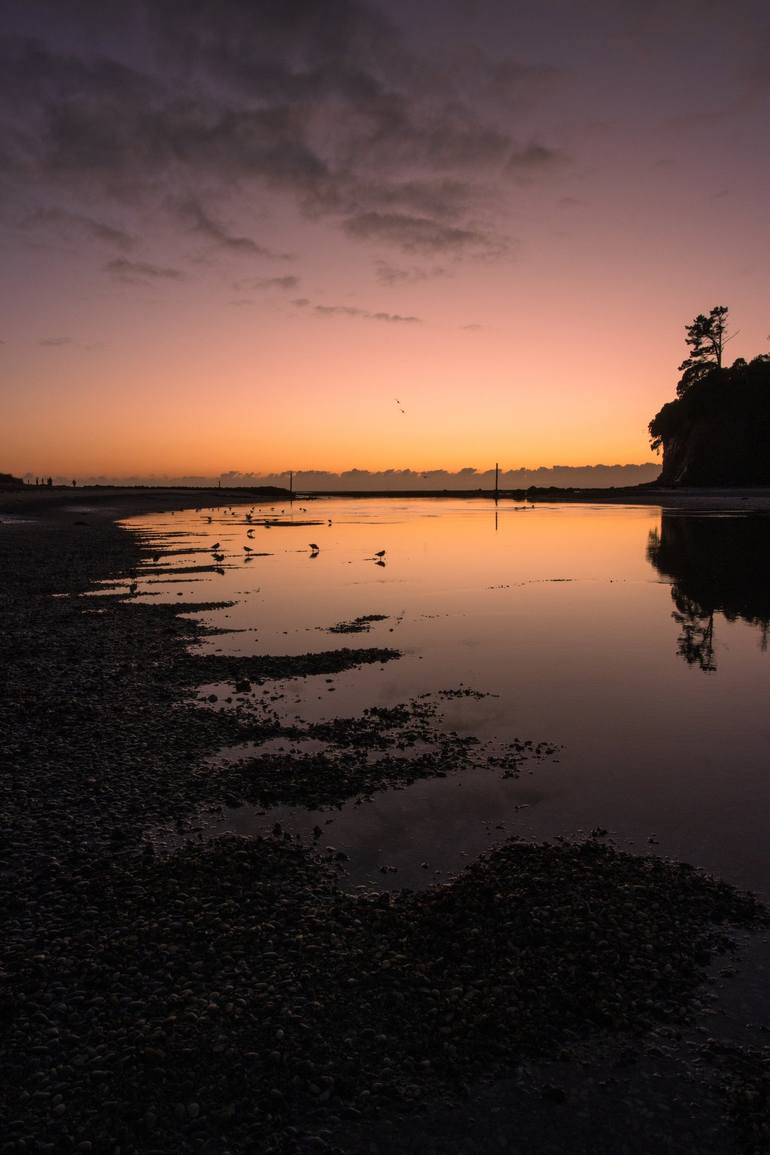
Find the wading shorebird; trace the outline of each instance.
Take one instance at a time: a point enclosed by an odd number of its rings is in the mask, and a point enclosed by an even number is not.
[[[385,549],[375,552],[374,557],[378,558],[382,558],[386,555],[386,550],[383,550]]]
[[[317,544],[313,543],[309,543],[309,548],[314,552],[319,552],[320,548]]]
[[[220,543],[219,541],[215,543],[214,543],[209,547],[212,551],[216,550],[220,548]]]

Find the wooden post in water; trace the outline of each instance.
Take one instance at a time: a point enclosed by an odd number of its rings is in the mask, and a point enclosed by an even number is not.
[[[499,496],[499,463],[496,463],[495,470],[495,502],[497,503]]]
[[[290,471],[290,484],[289,488],[290,498],[290,502],[293,502],[294,498],[293,485],[293,471]]]

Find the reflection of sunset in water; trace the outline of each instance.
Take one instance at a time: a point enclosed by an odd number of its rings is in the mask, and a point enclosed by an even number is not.
[[[132,519],[134,528],[157,535],[159,548],[202,551],[164,555],[139,578],[138,593],[176,602],[230,600],[236,604],[205,614],[207,623],[239,632],[208,637],[204,646],[224,652],[290,654],[349,647],[394,646],[404,653],[400,661],[280,684],[280,711],[312,720],[356,713],[372,705],[389,705],[462,684],[496,696],[446,700],[443,725],[486,741],[541,740],[561,746],[558,757],[529,766],[518,781],[474,771],[384,794],[365,806],[336,815],[329,834],[369,870],[385,859],[400,864],[396,884],[406,886],[427,844],[448,870],[495,839],[499,821],[508,833],[542,836],[586,832],[599,824],[646,851],[651,837],[663,852],[694,861],[741,883],[770,890],[764,846],[770,731],[763,721],[770,665],[751,615],[714,602],[721,619],[715,636],[716,672],[708,677],[682,660],[671,596],[687,577],[676,573],[676,544],[659,509],[650,507],[516,506],[492,501],[381,500],[295,502],[293,518],[317,524],[266,527],[259,507],[248,524],[247,506],[230,513],[203,511]],[[676,523],[723,525],[725,530],[694,528],[702,568],[735,587],[756,549],[735,518],[707,519],[679,514]],[[733,551],[728,568],[718,545],[730,526],[747,548]],[[650,534],[671,545],[666,566],[647,555]],[[355,632],[329,630],[371,615],[385,615]],[[211,547],[218,541],[222,573],[212,572]],[[241,811],[231,819],[239,830],[254,820]],[[269,515],[290,521],[289,507],[278,507]],[[303,817],[280,812],[281,819],[302,827]]]

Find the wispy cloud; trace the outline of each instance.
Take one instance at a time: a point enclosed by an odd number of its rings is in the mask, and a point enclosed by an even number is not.
[[[421,323],[423,319],[412,315],[404,315],[382,311],[373,311],[353,306],[315,304],[307,298],[296,298],[291,302],[295,307],[308,310],[320,317],[336,317],[343,316],[384,322],[394,324],[404,323],[408,324]]]
[[[238,290],[243,291],[276,289],[286,291],[296,290],[300,283],[300,277],[293,275],[284,276],[249,278],[239,280],[234,283],[233,287]]]
[[[70,345],[72,344],[72,340],[70,337],[62,336],[51,336],[38,339],[38,345],[46,347],[60,347]]]
[[[159,266],[149,262],[124,258],[115,258],[105,263],[103,270],[118,280],[130,282],[148,282],[160,280],[167,280],[176,281],[184,279],[185,274],[180,270],[173,267]]]
[[[193,198],[186,198],[182,200],[171,202],[171,207],[180,220],[192,231],[207,241],[232,253],[247,256],[255,256],[273,259],[291,259],[288,253],[277,253],[248,236],[232,233],[206,210],[201,203]]]
[[[441,222],[431,218],[399,213],[366,212],[352,216],[344,221],[343,228],[348,235],[357,239],[379,241],[394,245],[408,253],[471,253],[484,256],[499,255],[508,247],[505,240],[486,231],[473,227],[461,227]]]
[[[375,264],[375,275],[380,284],[387,286],[396,286],[428,280],[441,278],[449,275],[448,270],[442,266],[421,267],[417,266],[403,267],[395,266],[384,260],[380,259]]]
[[[37,208],[25,216],[21,222],[22,228],[37,232],[41,231],[59,238],[67,238],[75,234],[87,236],[109,247],[123,251],[129,251],[135,244],[135,238],[125,230],[95,217],[55,207]]]
[[[545,170],[563,166],[570,162],[570,158],[563,150],[549,147],[533,140],[526,147],[514,150],[508,157],[505,166],[505,172],[519,176],[532,176]]]

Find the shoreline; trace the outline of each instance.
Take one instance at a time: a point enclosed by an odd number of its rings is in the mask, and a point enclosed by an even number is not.
[[[75,488],[26,486],[18,490],[0,490],[0,516],[17,517],[27,514],[58,518],[70,512],[76,517],[83,505],[88,505],[87,515],[103,519],[119,519],[154,512],[176,511],[200,507],[210,508],[239,503],[284,504],[292,502],[289,491],[266,492],[259,488],[218,488],[86,486]],[[604,489],[578,489],[532,488],[525,490],[499,490],[499,501],[530,501],[536,504],[570,503],[598,505],[659,505],[663,508],[699,512],[770,512],[770,487],[742,488],[669,488],[645,485],[636,487]],[[294,495],[294,501],[306,499],[397,500],[477,500],[495,503],[494,491],[476,490],[309,491]]]
[[[0,1117],[9,1151],[31,1149],[139,1152],[339,1151],[424,1149],[430,1118],[439,1130],[449,1118],[460,1147],[447,1135],[441,1151],[612,1151],[631,1125],[638,1127],[639,1151],[684,1151],[687,1131],[700,1135],[698,1152],[725,1155],[740,1148],[727,1130],[715,1092],[724,1058],[711,1056],[711,1073],[696,1094],[677,1036],[702,999],[704,965],[727,946],[728,925],[765,926],[766,912],[730,888],[676,864],[618,853],[596,841],[559,847],[507,842],[449,884],[417,895],[356,898],[339,892],[332,861],[282,835],[246,842],[229,837],[160,858],[146,838],[153,823],[181,818],[239,783],[201,773],[202,760],[255,724],[236,709],[214,714],[188,698],[211,664],[188,651],[203,629],[184,617],[191,604],[160,606],[116,596],[90,601],[84,594],[96,581],[126,576],[151,555],[151,546],[113,520],[134,513],[143,494],[107,495],[83,523],[70,491],[54,491],[40,520],[7,522],[0,531],[0,600],[7,675],[0,710],[10,773],[3,781],[2,905],[7,928],[2,999],[11,1019],[2,1047],[6,1084],[0,1096]],[[301,676],[358,663],[366,652],[340,649],[308,663],[287,658],[228,660],[216,667],[222,681]],[[675,1095],[691,1094],[696,1107],[672,1106],[656,1088],[655,1067],[669,1060],[676,1071]],[[626,1079],[654,1110],[641,1123],[618,1097]],[[152,509],[189,508],[189,493],[152,493]],[[491,1117],[482,1107],[499,1078],[507,1080],[505,1101]],[[593,1113],[583,1148],[574,1143],[588,1105]],[[619,1057],[630,1050],[634,1057],[626,1076]],[[750,1065],[739,1086],[757,1079]],[[378,650],[372,660],[398,660]]]

